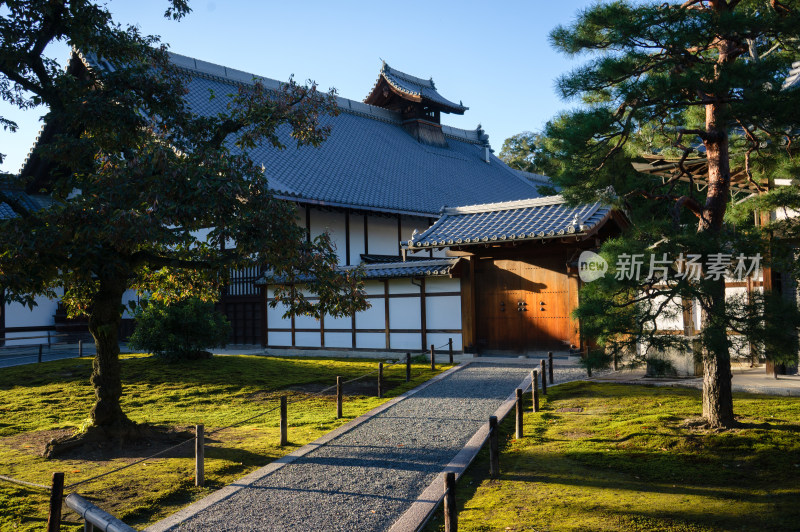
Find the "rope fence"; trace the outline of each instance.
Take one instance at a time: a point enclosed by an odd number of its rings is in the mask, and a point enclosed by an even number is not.
[[[296,404],[320,397],[333,391],[337,391],[338,411],[341,412],[341,390],[344,386],[378,374],[378,397],[381,397],[384,370],[398,366],[407,367],[406,382],[423,374],[428,370],[418,371],[411,375],[410,370],[412,356],[432,355],[431,369],[435,369],[434,362],[435,351],[449,346],[452,363],[452,338],[446,343],[438,346],[431,345],[430,351],[426,350],[407,352],[405,360],[399,359],[392,362],[379,363],[379,368],[342,382],[337,376],[337,383],[316,392],[308,393],[289,402],[286,395],[280,396],[280,404],[249,417],[205,433],[203,425],[196,425],[196,436],[176,444],[130,463],[99,474],[67,485],[63,485],[63,474],[60,478],[60,485],[55,479],[52,486],[25,481],[0,474],[0,480],[33,489],[49,492],[54,495],[59,492],[59,501],[63,496],[63,492],[95,481],[164,455],[194,442],[196,449],[196,485],[202,486],[204,482],[204,454],[203,450],[205,437],[248,423],[278,410],[281,410],[281,446],[286,443],[286,406]],[[51,504],[51,520],[56,519]],[[58,505],[58,517],[60,521],[60,505]],[[42,347],[39,346],[40,362]],[[0,352],[0,360],[4,356]]]

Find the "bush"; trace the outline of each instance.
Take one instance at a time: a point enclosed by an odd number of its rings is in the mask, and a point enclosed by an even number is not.
[[[168,305],[152,299],[136,311],[136,328],[129,340],[130,347],[143,350],[170,361],[191,360],[211,357],[206,349],[214,346],[225,345],[232,329],[226,317],[214,310],[214,304],[204,302],[198,299],[189,299]]]

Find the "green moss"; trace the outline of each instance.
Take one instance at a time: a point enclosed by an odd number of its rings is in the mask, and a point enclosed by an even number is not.
[[[414,364],[412,383],[405,383],[405,365],[385,368],[386,397],[379,400],[371,389],[350,388],[361,392],[345,397],[342,420],[335,419],[335,399],[331,396],[311,397],[309,391],[334,384],[337,374],[346,380],[378,369],[376,361],[363,359],[283,358],[244,356],[216,356],[209,360],[172,364],[144,355],[122,356],[123,409],[135,422],[187,429],[202,422],[208,432],[276,407],[280,395],[289,395],[289,446],[279,448],[279,419],[276,411],[241,425],[209,436],[206,451],[206,487],[194,488],[194,450],[190,444],[176,454],[146,462],[76,488],[81,495],[135,527],[142,528],[250,472],[294,450],[439,373],[445,366],[432,373],[426,363]],[[46,460],[36,455],[42,443],[58,430],[76,431],[85,421],[95,398],[89,380],[92,359],[71,359],[0,370],[0,474],[47,485],[53,471],[64,471],[67,485],[118,467],[152,453],[140,448],[121,457],[108,460],[95,457],[84,460],[72,458]],[[0,530],[42,530],[47,517],[47,495],[0,481]],[[63,530],[83,530],[75,514],[65,509]],[[367,386],[374,384],[376,377],[365,379]],[[308,399],[296,406],[291,403],[301,399]]]
[[[768,396],[735,395],[735,408],[743,428],[717,433],[694,429],[685,420],[700,417],[700,393],[694,390],[588,383],[571,383],[551,388],[542,403],[542,413],[526,413],[523,440],[513,440],[513,415],[501,425],[501,478],[494,480],[487,478],[488,460],[485,449],[458,484],[459,531],[536,530],[716,531],[721,530],[796,530],[800,521],[800,421],[800,399]],[[438,514],[426,530],[443,530],[442,517]],[[582,407],[584,412],[556,412],[560,408]]]

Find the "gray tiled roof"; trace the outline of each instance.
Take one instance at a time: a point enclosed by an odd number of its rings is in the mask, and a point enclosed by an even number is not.
[[[49,204],[49,200],[45,196],[30,195],[17,189],[4,184],[0,184],[0,189],[5,194],[15,199],[25,208],[32,211],[38,210]],[[14,218],[18,216],[8,204],[0,201],[0,220],[4,220]]]
[[[560,195],[500,203],[476,205],[445,209],[437,222],[425,231],[406,243],[409,248],[458,246],[526,240],[537,240],[561,237],[565,235],[583,235],[604,223],[610,214],[611,208],[597,203],[572,207],[565,205],[564,200]]]
[[[430,101],[447,108],[452,112],[462,114],[469,108],[461,104],[457,104],[441,96],[436,89],[432,79],[426,80],[413,76],[392,68],[385,61],[383,63],[380,74],[392,87],[399,91],[421,99]]]
[[[319,148],[307,147],[298,148],[289,135],[289,126],[279,128],[279,136],[287,147],[284,151],[262,145],[251,152],[254,161],[264,166],[270,185],[280,197],[327,205],[436,217],[443,206],[505,201],[538,196],[535,186],[491,154],[489,164],[484,161],[484,141],[480,130],[465,130],[444,126],[443,131],[448,143],[448,147],[435,147],[418,142],[402,128],[399,113],[344,98],[337,98],[341,112],[337,117],[324,117],[322,121],[332,126],[332,134]],[[172,61],[190,73],[187,100],[196,112],[206,115],[224,112],[228,94],[235,92],[237,84],[252,82],[254,75],[172,53]],[[269,88],[277,88],[281,83],[265,78],[258,78]],[[87,57],[95,69],[111,68]],[[210,89],[217,96],[210,100]]]
[[[457,257],[453,258],[447,258],[424,260],[417,260],[402,262],[370,264],[362,265],[364,272],[363,279],[380,279],[406,277],[439,276],[449,275],[453,267],[461,260]],[[356,268],[353,266],[345,267],[341,269],[351,269]]]
[[[795,88],[800,86],[800,61],[792,63],[792,68],[789,73],[784,83],[782,88],[785,90],[791,88]]]
[[[460,259],[456,257],[446,258],[389,262],[385,262],[370,264],[362,264],[363,272],[362,279],[369,280],[395,278],[442,276],[449,275]],[[288,278],[263,276],[255,281],[255,285],[274,284],[282,284],[288,282]],[[310,281],[311,276],[298,276],[294,278],[294,282],[299,283]],[[341,266],[336,269],[342,272],[351,271],[358,266]]]

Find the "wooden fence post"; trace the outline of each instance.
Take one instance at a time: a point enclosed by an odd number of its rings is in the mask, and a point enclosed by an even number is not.
[[[199,424],[195,426],[196,431],[195,444],[195,453],[196,457],[195,464],[195,486],[200,487],[204,486],[204,424]]]
[[[64,472],[54,472],[52,475],[52,483],[49,507],[49,511],[46,532],[60,532],[61,516],[62,502],[64,483]]]
[[[489,473],[492,478],[497,478],[499,475],[499,456],[498,433],[498,424],[496,416],[490,416],[489,421],[489,452],[490,468]]]
[[[430,349],[431,369],[431,370],[435,370],[435,348],[433,344],[431,344]]]
[[[280,446],[284,446],[288,443],[287,430],[288,425],[287,418],[287,396],[280,396]]]
[[[336,389],[337,411],[337,419],[341,419],[343,416],[342,412],[343,400],[342,377],[337,375],[336,380]]]
[[[457,511],[455,497],[455,474],[452,472],[446,472],[444,476],[444,490],[445,494],[444,499],[444,516],[445,532],[457,532]]]
[[[40,363],[42,362],[42,352],[43,348],[42,344],[39,344],[38,347],[38,355],[37,362]]]
[[[531,373],[532,392],[533,412],[539,412],[539,401],[538,378],[538,372],[534,369]]]
[[[522,389],[518,388],[515,390],[516,396],[516,425],[515,438],[520,440],[523,436],[523,400]]]
[[[410,353],[406,353],[406,382],[410,382],[411,378],[411,355]]]
[[[382,398],[383,392],[383,363],[379,363],[378,374],[378,379],[377,394],[379,399]]]
[[[553,384],[554,382],[554,377],[553,358],[553,354],[552,352],[548,352],[548,365],[549,363],[548,372],[549,384]]]
[[[541,360],[540,365],[541,372],[542,390],[543,395],[547,395],[547,380],[546,365],[545,360]]]
[[[453,339],[451,338],[450,337],[448,342],[449,348],[449,364],[453,364],[454,363],[453,356]]]
[[[78,342],[78,349],[79,357],[83,357],[83,342],[84,341],[80,340]]]

